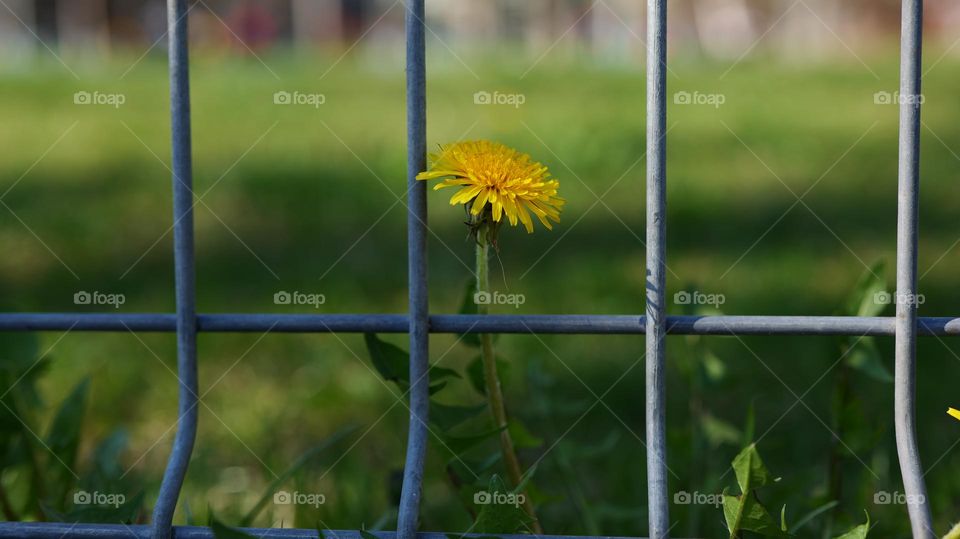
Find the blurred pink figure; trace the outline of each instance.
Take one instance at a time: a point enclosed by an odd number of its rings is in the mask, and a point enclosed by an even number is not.
[[[242,2],[230,11],[226,21],[232,31],[241,42],[235,44],[246,52],[248,47],[254,51],[262,50],[270,46],[276,39],[278,30],[274,14],[266,7],[257,2]]]

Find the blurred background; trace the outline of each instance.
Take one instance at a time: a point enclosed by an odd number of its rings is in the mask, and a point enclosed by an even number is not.
[[[894,311],[877,298],[893,286],[896,220],[899,4],[894,1],[677,0],[669,4],[668,260],[671,313],[831,315]],[[374,0],[190,1],[190,18],[198,311],[205,313],[403,313],[406,309],[405,127],[402,2]],[[1,0],[0,10],[0,302],[10,312],[170,312],[174,311],[165,6],[158,0]],[[428,145],[483,137],[515,146],[551,168],[568,203],[554,231],[504,230],[492,274],[496,291],[524,295],[523,305],[494,307],[499,313],[640,314],[644,300],[645,6],[626,0],[427,1]],[[674,535],[723,536],[722,510],[681,495],[737,490],[729,461],[751,440],[779,482],[761,495],[773,513],[785,504],[789,524],[815,511],[798,535],[832,537],[870,516],[879,537],[909,536],[893,434],[892,339],[669,337],[668,429]],[[409,417],[396,388],[378,376],[360,335],[200,334],[201,427],[176,522],[205,523],[212,511],[229,524],[241,523],[261,496],[279,489],[325,494],[317,507],[268,503],[249,520],[259,526],[393,529]],[[80,511],[76,492],[124,493],[134,522],[146,518],[157,491],[176,423],[175,337],[170,334],[65,332],[2,336],[0,502],[5,519],[117,518]],[[547,533],[639,535],[646,527],[642,336],[504,336],[498,339],[509,413],[527,426],[520,460],[536,467],[532,492]],[[960,121],[960,5],[930,0],[925,5],[919,285],[921,317],[958,315]],[[960,403],[956,388],[957,342],[924,336],[918,352],[920,448],[938,532],[960,517],[960,425],[943,411]],[[446,193],[430,193],[430,310],[457,313],[472,271],[473,246]],[[428,457],[421,529],[464,532],[472,518],[438,433]],[[477,353],[450,334],[431,337],[431,360],[463,374],[435,397],[451,405],[482,405],[465,372]],[[350,425],[356,430],[291,470],[298,458]],[[274,301],[282,291],[322,297],[322,302],[290,304]],[[496,452],[493,443],[463,453],[469,463]],[[405,349],[405,335],[382,336]]]

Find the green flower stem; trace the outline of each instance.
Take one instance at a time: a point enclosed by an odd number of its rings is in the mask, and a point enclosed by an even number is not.
[[[502,457],[510,480],[515,488],[523,482],[523,474],[508,427],[508,422],[501,385],[497,372],[496,358],[491,334],[483,334],[479,336],[481,341],[483,369],[488,403],[495,426],[501,430],[499,435]],[[476,235],[477,241],[476,254],[477,292],[490,293],[489,280],[489,244],[486,227],[481,227]],[[536,534],[543,534],[543,530],[535,514],[531,500],[524,491],[524,509],[532,520],[532,531]],[[487,314],[488,308],[483,304],[477,304],[478,314]]]

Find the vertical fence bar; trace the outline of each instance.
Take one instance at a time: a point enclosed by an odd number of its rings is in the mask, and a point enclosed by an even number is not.
[[[178,427],[153,514],[153,538],[168,539],[172,534],[172,521],[195,441],[197,425],[197,391],[195,283],[192,172],[188,52],[188,28],[186,0],[168,0],[168,28],[173,177],[174,249],[178,369],[179,386]]]
[[[898,184],[897,275],[897,292],[895,334],[895,426],[898,455],[914,539],[934,537],[914,425],[917,312],[917,268],[919,201],[919,148],[922,32],[922,0],[903,0],[901,28],[899,157]]]
[[[413,539],[417,530],[425,456],[427,445],[427,424],[429,408],[428,347],[429,341],[426,243],[426,184],[415,179],[417,174],[426,169],[426,122],[424,0],[405,0],[406,61],[408,162],[407,173],[408,195],[408,257],[410,380],[410,412],[408,440],[398,521],[398,539]]]
[[[647,274],[646,293],[646,427],[649,533],[652,539],[668,538],[669,527],[666,456],[665,407],[665,332],[666,177],[665,133],[666,121],[666,0],[648,0],[647,29],[647,58],[646,149],[647,153],[646,188],[646,270]]]

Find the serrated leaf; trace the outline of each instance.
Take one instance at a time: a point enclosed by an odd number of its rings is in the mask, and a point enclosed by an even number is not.
[[[398,346],[382,340],[376,334],[366,333],[364,338],[372,364],[384,380],[393,382],[405,390],[409,386],[410,379],[409,370],[409,354]],[[431,393],[435,393],[444,387],[446,378],[460,378],[459,373],[451,369],[435,366],[430,368],[429,375],[431,386]]]
[[[742,494],[748,494],[752,491],[774,482],[775,480],[766,468],[761,459],[755,444],[750,444],[735,457],[732,463],[733,468]]]
[[[395,382],[409,382],[409,357],[408,353],[395,345],[381,340],[376,334],[366,333],[364,338],[371,361],[375,368],[385,380]]]
[[[864,512],[866,516],[866,522],[837,537],[836,539],[866,539],[870,529],[870,517],[866,510]]]
[[[790,534],[782,530],[780,526],[773,518],[762,504],[757,501],[753,493],[741,496],[723,495],[723,508],[724,516],[731,538],[739,536],[738,531],[750,531],[766,537],[790,537]]]
[[[519,503],[495,503],[494,495],[505,495],[511,492],[498,475],[494,475],[489,482],[486,493],[488,495],[485,499],[489,502],[482,505],[473,528],[477,533],[486,534],[514,534],[528,531],[528,526],[532,521],[526,513],[519,501],[518,497],[513,498]],[[478,493],[478,500],[483,497]]]

